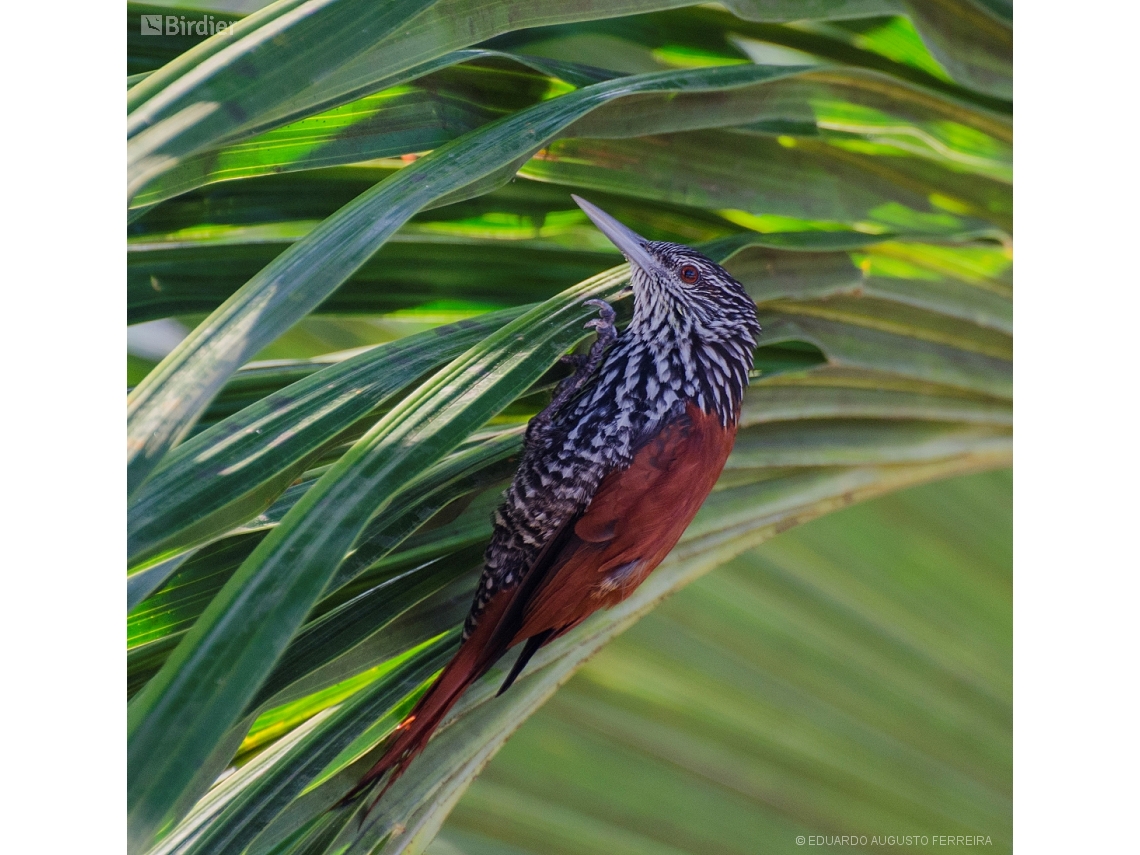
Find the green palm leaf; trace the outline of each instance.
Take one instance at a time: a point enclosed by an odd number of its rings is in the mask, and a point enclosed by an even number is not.
[[[521,728],[460,800],[428,853],[479,855],[486,852],[536,853],[757,851],[792,853],[803,850],[796,836],[962,834],[990,836],[989,851],[1010,852],[1011,728],[1010,615],[1011,481],[1008,471],[960,478],[907,491],[830,515],[741,556],[686,588],[605,648]],[[905,844],[889,847],[900,851],[923,851]]]
[[[128,323],[177,318],[192,332],[151,369],[129,395],[128,688],[131,852],[423,852],[476,773],[514,730],[595,652],[672,592],[787,528],[860,500],[947,475],[1009,465],[1011,422],[1011,226],[1008,19],[994,3],[845,0],[813,4],[739,0],[724,12],[656,0],[592,3],[443,0],[387,4],[379,15],[352,0],[278,1],[241,20],[233,36],[170,49],[131,38],[132,79]],[[332,808],[381,752],[384,739],[450,653],[471,597],[496,500],[514,468],[523,425],[549,395],[558,358],[583,340],[587,297],[619,297],[627,268],[569,200],[581,190],[648,237],[693,243],[724,263],[759,304],[764,328],[737,446],[716,490],[671,557],[632,598],[543,650],[515,689],[493,701],[495,673],[470,691],[426,751],[372,813]],[[753,64],[782,50],[798,50],[797,66]]]

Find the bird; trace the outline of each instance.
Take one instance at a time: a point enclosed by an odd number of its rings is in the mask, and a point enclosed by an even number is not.
[[[598,609],[611,607],[629,596],[671,551],[715,484],[733,446],[760,328],[754,301],[725,269],[688,245],[647,240],[587,200],[573,195],[574,202],[629,261],[634,304],[632,319],[619,335],[612,306],[600,299],[587,301],[599,314],[585,325],[597,334],[587,354],[563,357],[575,370],[557,386],[549,405],[528,422],[520,465],[497,510],[480,580],[455,655],[391,736],[380,759],[339,803],[349,804],[387,773],[391,773],[372,807],[421,750],[463,692],[518,643],[523,646],[498,693],[505,693],[540,648],[574,628]]]

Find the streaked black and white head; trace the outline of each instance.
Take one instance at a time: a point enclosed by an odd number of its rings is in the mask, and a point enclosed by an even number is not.
[[[725,269],[692,248],[676,243],[649,241],[584,199],[573,195],[575,202],[629,260],[635,301],[634,317],[627,332],[660,360],[666,357],[677,362],[689,385],[699,389],[713,388],[707,393],[698,394],[703,399],[715,397],[718,411],[728,399],[737,409],[753,362],[753,352],[760,329],[755,304],[742,287]]]

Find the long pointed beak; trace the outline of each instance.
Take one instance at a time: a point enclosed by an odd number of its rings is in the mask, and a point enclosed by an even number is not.
[[[646,248],[648,241],[591,203],[571,193],[573,199],[592,221],[626,257],[629,262],[648,272],[654,269],[657,265],[653,257]]]

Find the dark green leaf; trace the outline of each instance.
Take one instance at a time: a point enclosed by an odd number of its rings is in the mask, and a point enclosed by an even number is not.
[[[324,79],[336,66],[357,55],[431,5],[435,0],[392,0],[379,9],[364,0],[278,0],[191,49],[146,78],[128,92],[128,185],[130,194],[183,159],[243,129],[282,103],[301,83]]]
[[[413,214],[434,201],[481,185],[482,190],[507,179],[522,161],[573,122],[609,101],[644,91],[714,91],[752,85],[795,73],[795,69],[736,66],[694,71],[645,75],[586,87],[492,123],[442,147],[391,176],[329,218],[249,281],[196,329],[132,392],[128,402],[128,495],[134,492],[170,447],[183,438],[225,380],[262,347],[318,305],[367,260]]]
[[[394,494],[527,388],[565,351],[584,336],[582,299],[611,296],[619,289],[623,272],[588,281],[520,317],[456,360],[400,403],[326,473],[257,548],[214,599],[156,676],[131,702],[129,713],[130,812],[133,839],[141,846],[162,825],[173,805],[184,797],[192,775],[224,733],[235,723],[326,586],[338,564],[370,518],[385,508]],[[448,389],[465,392],[454,397],[440,393]]]
[[[406,385],[433,368],[453,358],[519,314],[511,310],[440,328],[378,347],[316,373],[265,398],[189,440],[168,457],[130,502],[128,518],[128,557],[132,562],[208,540],[262,512],[301,471],[313,454]]]

